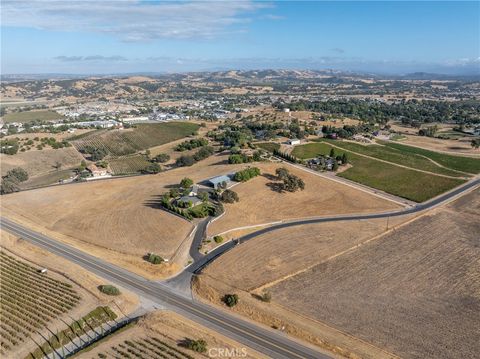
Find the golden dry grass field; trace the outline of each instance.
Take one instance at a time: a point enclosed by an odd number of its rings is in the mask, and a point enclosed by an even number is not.
[[[106,180],[53,187],[11,194],[2,198],[1,208],[4,215],[70,243],[101,257],[126,266],[133,270],[153,272],[160,275],[158,266],[152,266],[140,258],[148,252],[155,252],[166,258],[170,258],[192,229],[192,223],[159,209],[156,205],[160,195],[168,190],[168,186],[179,183],[182,178],[187,176],[198,182],[217,175],[231,173],[246,166],[227,164],[225,155],[215,155],[190,167],[179,168],[155,175]],[[284,216],[290,218],[316,215],[386,210],[398,208],[396,205],[342,185],[309,174],[299,173],[306,180],[307,188],[303,193],[278,194],[265,185],[268,180],[262,177],[237,186],[241,200],[233,211],[227,207],[227,216],[218,222],[224,227],[213,227],[230,229],[244,223],[260,223]],[[274,173],[277,165],[260,162],[259,167],[266,173]],[[278,207],[276,214],[271,216],[271,203]],[[253,202],[256,214],[248,215]],[[265,201],[265,205],[258,205],[259,198]],[[172,267],[168,274],[177,269]],[[237,219],[230,217],[236,213]]]
[[[374,196],[356,189],[315,175],[292,167],[288,166],[289,171],[303,179],[305,183],[305,190],[293,193],[287,192],[279,193],[271,189],[268,184],[276,181],[267,175],[275,176],[275,169],[282,166],[270,163],[259,166],[264,174],[247,182],[237,185],[232,189],[238,193],[240,201],[234,204],[225,205],[226,214],[209,226],[209,235],[218,234],[239,227],[262,224],[276,221],[318,216],[353,213],[363,213],[387,211],[402,208],[398,204]]]
[[[305,272],[281,282],[270,288],[274,300],[284,306],[381,347],[404,358],[476,358],[480,349],[478,338],[478,325],[480,321],[480,251],[478,234],[480,230],[480,191],[478,189],[442,209],[435,210],[391,233],[358,249],[325,262]]]

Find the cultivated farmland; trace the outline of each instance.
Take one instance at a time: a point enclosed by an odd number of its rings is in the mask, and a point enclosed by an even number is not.
[[[95,358],[156,358],[167,359],[174,358],[178,359],[205,358],[208,353],[198,353],[185,347],[188,341],[202,339],[207,343],[207,350],[211,348],[227,348],[232,350],[243,346],[225,337],[218,333],[192,322],[188,319],[172,312],[162,310],[151,313],[122,332],[109,337],[97,346],[84,353],[84,357]],[[245,348],[246,352],[242,357],[249,358],[261,358],[265,357],[249,348]],[[217,353],[214,349],[211,353]]]
[[[108,163],[113,175],[121,175],[132,174],[140,172],[150,165],[150,162],[145,159],[145,156],[141,155],[136,155],[132,156],[128,156],[117,158],[111,159]]]
[[[305,272],[290,278],[271,287],[272,297],[282,305],[381,347],[404,358],[474,358],[478,356],[479,344],[477,335],[480,318],[480,290],[479,283],[480,271],[478,237],[480,230],[480,189],[473,192],[443,209],[436,210],[377,240],[371,242],[355,250],[327,261]]]
[[[1,279],[0,296],[0,315],[2,319],[0,324],[1,354],[5,355],[21,346],[36,332],[46,327],[54,320],[68,312],[78,305],[81,299],[80,295],[73,289],[71,284],[55,279],[46,274],[39,273],[38,269],[5,253],[0,250],[0,275]]]
[[[171,122],[167,123],[147,124],[138,124],[136,128],[124,130],[100,130],[72,141],[72,143],[80,152],[88,146],[104,149],[110,156],[119,156],[131,154],[151,147],[158,146],[193,134],[198,130],[199,125],[187,122]]]

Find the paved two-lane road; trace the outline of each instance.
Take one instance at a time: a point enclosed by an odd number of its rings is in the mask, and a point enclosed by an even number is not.
[[[82,251],[24,227],[3,217],[1,220],[2,228],[38,246],[67,259],[100,276],[160,305],[165,306],[191,319],[252,348],[275,358],[328,358],[328,355],[322,353],[313,348],[290,339],[282,334],[236,317],[226,312],[188,298],[177,292],[173,289],[161,283],[149,281],[142,277],[86,253]],[[479,185],[480,179],[477,178],[453,190],[430,201],[405,210],[376,214],[340,216],[299,220],[286,222],[248,234],[240,239],[241,243],[266,233],[287,227],[326,222],[382,218],[397,216],[419,212],[431,208],[449,200]],[[215,259],[235,246],[234,242],[228,242],[204,256],[194,253],[195,262],[187,268],[188,272],[195,273],[199,271]],[[204,230],[205,221],[194,241],[195,249],[201,240],[201,234]]]
[[[265,354],[273,358],[329,358],[329,356],[322,353],[313,348],[299,343],[278,332],[265,328],[253,323],[243,320],[223,311],[175,293],[172,289],[160,283],[151,281],[93,256],[87,254],[75,248],[52,239],[44,235],[26,228],[3,217],[1,223],[3,229],[16,235],[52,253],[59,255],[108,280],[158,304],[171,309],[193,320],[235,340],[242,344]]]

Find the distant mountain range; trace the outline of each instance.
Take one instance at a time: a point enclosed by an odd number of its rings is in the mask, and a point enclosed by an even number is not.
[[[403,75],[388,75],[372,73],[357,72],[353,72],[329,69],[323,70],[277,70],[266,69],[262,70],[229,70],[206,72],[192,72],[178,73],[156,72],[117,73],[107,74],[70,74],[56,73],[34,74],[1,74],[0,80],[5,83],[41,80],[61,80],[93,78],[117,78],[137,76],[145,76],[155,78],[172,79],[193,78],[197,77],[205,79],[216,80],[232,79],[237,81],[268,80],[292,80],[311,79],[330,77],[361,78],[383,79],[424,80],[447,80],[470,81],[480,81],[480,75],[450,75],[422,72],[416,72]]]

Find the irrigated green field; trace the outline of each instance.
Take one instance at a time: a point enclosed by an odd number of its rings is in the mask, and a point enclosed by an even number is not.
[[[346,152],[352,167],[338,174],[338,176],[408,199],[417,202],[423,202],[455,187],[465,182],[464,180],[433,175],[397,166],[358,155],[348,151],[344,151]],[[304,159],[311,158],[321,154],[328,155],[333,147],[328,142],[318,142],[295,147],[292,153],[296,157]],[[335,155],[341,155],[345,152],[335,147]],[[405,167],[406,157],[401,156],[391,157],[397,159],[401,158]],[[335,145],[342,146],[346,144],[336,140]]]
[[[26,123],[37,120],[46,121],[55,120],[64,118],[63,116],[56,112],[48,110],[41,110],[37,111],[33,111],[15,112],[7,114],[2,118],[5,123],[17,122]]]
[[[72,144],[80,151],[87,146],[92,146],[105,149],[108,154],[112,156],[121,156],[136,153],[136,152],[177,140],[193,134],[198,130],[199,125],[187,122],[168,122],[170,123],[147,124],[140,124],[135,128],[131,130],[124,130],[96,131],[89,135],[72,141]]]
[[[336,146],[344,149],[350,151],[394,163],[412,168],[455,177],[462,177],[466,175],[457,171],[439,166],[427,158],[414,153],[388,146],[378,145],[364,145],[350,142],[340,141],[331,142],[327,140],[323,140]]]
[[[457,156],[445,154],[427,150],[420,148],[401,144],[397,143],[386,142],[382,142],[385,146],[402,151],[403,153],[407,153],[419,155],[427,157],[440,164],[446,167],[459,171],[468,172],[466,173],[476,174],[480,173],[480,159],[473,158],[461,156]]]

